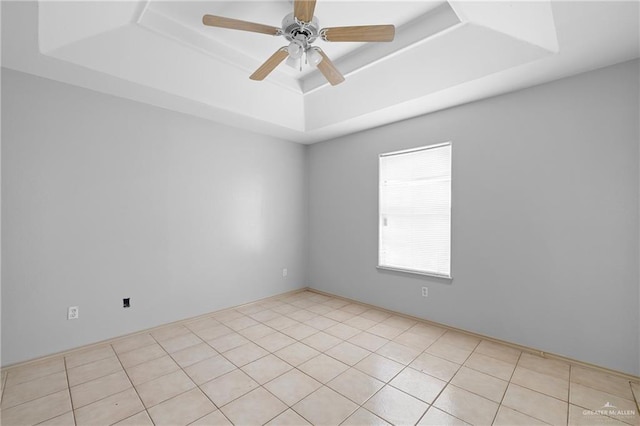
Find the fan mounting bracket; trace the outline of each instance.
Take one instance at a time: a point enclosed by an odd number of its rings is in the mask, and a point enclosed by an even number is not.
[[[296,41],[301,42],[307,46],[315,41],[319,37],[320,33],[318,19],[314,16],[310,22],[303,22],[295,18],[294,14],[290,13],[283,18],[282,23],[282,35],[289,41]]]

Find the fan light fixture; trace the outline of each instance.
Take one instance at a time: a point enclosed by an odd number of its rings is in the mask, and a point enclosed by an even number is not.
[[[320,29],[318,20],[314,15],[316,0],[293,0],[294,11],[283,18],[281,28],[213,15],[203,15],[203,24],[209,26],[246,31],[284,37],[290,44],[279,49],[249,77],[253,80],[263,80],[282,62],[286,59],[287,65],[301,69],[301,57],[306,53],[306,62],[313,66],[318,68],[331,85],[337,85],[344,81],[344,77],[320,48],[312,45],[319,37],[326,42],[388,42],[393,41],[395,34],[395,27],[391,25],[376,25],[333,27]]]

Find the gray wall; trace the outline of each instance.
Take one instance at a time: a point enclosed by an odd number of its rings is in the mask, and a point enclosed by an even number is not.
[[[304,146],[238,130],[188,116],[8,70],[2,72],[2,361],[5,365],[306,286],[307,249],[306,155]],[[80,307],[80,320],[66,321],[66,308],[75,304]],[[131,297],[132,308],[122,309],[124,297]],[[286,266],[290,274],[284,279],[281,273]]]
[[[639,375],[639,228],[639,151],[638,62],[634,61],[310,146],[310,285],[314,288],[476,332]],[[406,274],[377,270],[377,154],[445,141],[453,142],[452,282]],[[420,297],[420,287],[429,286],[429,298]]]

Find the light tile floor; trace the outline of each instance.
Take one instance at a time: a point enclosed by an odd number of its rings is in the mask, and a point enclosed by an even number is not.
[[[191,425],[309,425],[386,425],[455,425],[459,424],[496,425],[598,425],[640,425],[637,400],[640,395],[640,385],[606,373],[540,357],[488,341],[339,299],[306,291],[233,309],[121,339],[93,348],[3,371],[0,412],[2,425]]]

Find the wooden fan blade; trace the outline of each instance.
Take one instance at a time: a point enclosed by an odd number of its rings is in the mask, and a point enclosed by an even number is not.
[[[332,62],[322,50],[317,49],[323,58],[321,62],[317,66],[317,67],[328,81],[331,85],[335,86],[341,83],[346,79],[344,77]]]
[[[285,47],[277,51],[262,64],[250,77],[251,80],[261,81],[269,75],[283,60],[287,58],[288,52]]]
[[[395,34],[395,29],[394,25],[372,25],[368,26],[351,26],[326,28],[321,31],[322,36],[325,41],[336,42],[388,42],[393,41]]]
[[[314,12],[316,0],[294,0],[294,16],[299,20],[303,22],[310,22],[314,16]]]
[[[204,25],[223,28],[239,30],[273,35],[277,35],[280,31],[279,28],[266,25],[249,22],[235,19],[211,15],[204,15],[202,20]]]

